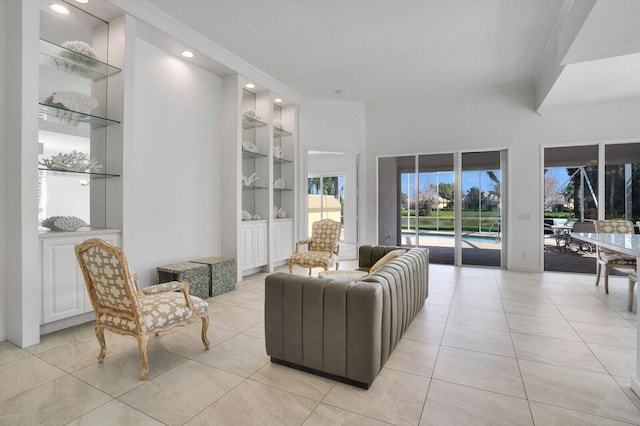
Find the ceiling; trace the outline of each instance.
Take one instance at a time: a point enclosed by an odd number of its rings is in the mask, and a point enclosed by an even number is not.
[[[364,102],[493,86],[530,83],[565,0],[394,0],[384,2],[377,0],[181,0],[153,0],[152,5],[304,96]]]

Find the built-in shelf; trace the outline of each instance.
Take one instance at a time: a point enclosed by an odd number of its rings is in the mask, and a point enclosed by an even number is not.
[[[84,123],[88,124],[93,128],[98,128],[121,123],[118,121],[98,116],[75,111],[62,107],[39,103],[38,110],[38,116],[41,120],[48,121],[54,121],[76,126]]]
[[[94,58],[89,57],[42,39],[40,39],[40,54],[41,62],[60,70],[80,75],[93,80],[98,80],[121,71],[120,69]]]
[[[294,162],[292,161],[287,159],[274,157],[273,160],[273,162],[277,164],[278,163],[282,163],[289,164]]]
[[[281,128],[279,128],[274,126],[273,132],[275,137],[280,137],[291,136],[294,134],[290,132]]]
[[[243,129],[247,129],[263,127],[267,126],[267,123],[261,121],[244,115],[242,117],[242,123]]]
[[[88,176],[92,178],[103,178],[120,177],[120,175],[116,174],[103,173],[97,172],[88,172],[67,170],[57,169],[52,169],[43,167],[39,167],[38,170],[39,172],[43,172],[43,174],[55,174],[53,175],[59,174],[64,175],[66,174],[71,175],[75,175]]]
[[[268,155],[257,152],[248,151],[242,150],[242,157],[243,159],[258,158],[263,158],[268,157],[266,156]]]

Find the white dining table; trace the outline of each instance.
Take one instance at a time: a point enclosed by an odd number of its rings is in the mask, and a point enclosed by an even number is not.
[[[637,258],[637,272],[640,273],[640,234],[619,234],[597,233],[571,233],[572,238],[599,246],[606,249],[633,256]],[[635,394],[640,396],[640,381],[638,378],[638,371],[640,371],[640,350],[637,350],[636,361],[636,372],[631,378],[631,387]],[[638,342],[640,342],[640,309],[637,309],[636,316],[637,314],[636,349],[638,349]]]

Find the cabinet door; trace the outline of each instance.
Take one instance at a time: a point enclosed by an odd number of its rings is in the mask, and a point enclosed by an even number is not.
[[[256,262],[255,260],[254,239],[254,234],[255,226],[252,224],[243,224],[242,228],[243,234],[243,244],[242,249],[243,257],[243,261],[242,263],[243,269],[248,269],[254,267]]]
[[[75,255],[74,246],[83,242],[83,236],[71,237],[42,239],[43,307],[43,324],[81,314],[85,312],[85,300],[86,290],[84,281]]]
[[[274,224],[274,235],[273,237],[275,241],[275,261],[286,259],[292,255],[293,251],[293,222],[288,220],[284,221],[276,221]]]
[[[255,250],[255,266],[262,266],[267,264],[267,224],[265,223],[255,224],[254,244]]]

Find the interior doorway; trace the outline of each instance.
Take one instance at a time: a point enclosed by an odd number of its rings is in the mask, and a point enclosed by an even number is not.
[[[307,232],[310,237],[313,222],[326,218],[341,222],[340,247],[339,256],[340,260],[350,260],[357,259],[358,231],[358,209],[357,188],[358,156],[349,154],[321,152],[309,152],[308,158],[307,173]]]

